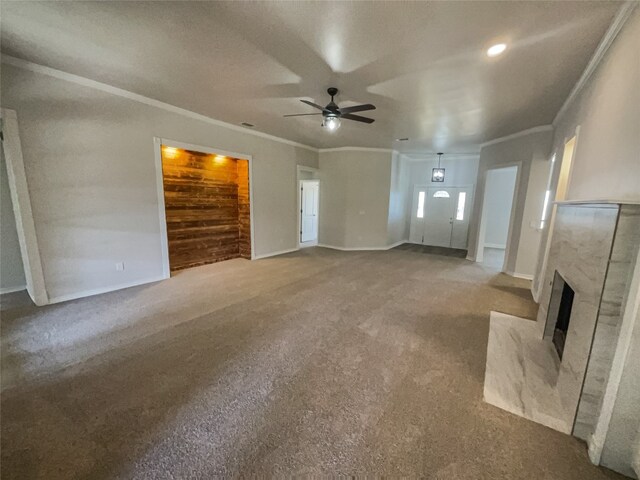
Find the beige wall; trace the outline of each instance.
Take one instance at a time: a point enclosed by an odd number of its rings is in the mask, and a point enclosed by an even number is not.
[[[388,245],[389,202],[392,170],[392,155],[390,151],[341,150],[320,153],[319,161],[320,169],[320,211],[319,244],[342,248],[381,248]]]
[[[26,288],[26,283],[12,203],[9,187],[6,166],[3,150],[4,149],[0,148],[0,292],[17,290]]]
[[[541,149],[531,164],[527,189],[524,206],[522,223],[514,272],[525,275],[532,278],[535,272],[542,235],[539,225],[541,220],[551,163],[548,153],[543,153],[546,149]]]
[[[153,136],[245,154],[253,155],[253,192],[255,252],[257,256],[297,248],[296,164],[318,167],[318,152],[205,122],[88,87],[3,64],[2,69],[2,106],[17,111],[26,172],[49,299],[73,297],[87,292],[114,289],[130,284],[156,280],[163,274]],[[116,261],[126,263],[124,272],[114,270]]]
[[[562,159],[564,142],[574,136],[579,126],[579,132],[577,146],[572,164],[566,200],[593,200],[606,199],[640,201],[640,195],[640,101],[640,57],[638,53],[640,42],[640,8],[636,8],[583,88],[567,108],[556,120],[552,150],[558,159]],[[543,255],[539,255],[533,289],[539,289],[538,280],[543,277],[542,266]],[[552,184],[554,193],[557,184],[561,162],[556,160]],[[548,231],[542,234],[540,252],[546,250]]]
[[[421,155],[415,154],[410,156],[409,168],[410,184],[410,194],[413,194],[414,185],[437,185],[447,187],[475,186],[477,177],[479,162],[479,154],[475,154],[455,155],[456,154],[443,155],[441,162],[441,167],[445,168],[445,182],[431,184],[431,179],[432,169],[438,166],[437,154],[429,154]]]
[[[549,153],[552,137],[552,131],[548,129],[541,131],[535,131],[481,148],[474,205],[469,231],[469,257],[475,259],[479,232],[479,225],[484,196],[486,172],[491,169],[514,165],[518,165],[519,169],[517,178],[516,195],[513,205],[513,223],[505,261],[505,271],[521,275],[533,275],[537,257],[540,235],[535,225],[540,220],[547,180],[544,171],[549,169]]]
[[[392,155],[389,201],[388,218],[387,232],[388,230],[387,244],[392,245],[407,240],[409,224],[408,219],[408,203],[410,199],[409,186],[409,168],[408,161],[395,151]]]
[[[640,47],[640,8],[636,8],[590,79],[566,111],[556,120],[553,149],[561,154],[565,139],[571,138],[579,125],[580,130],[567,193],[567,200],[590,200],[597,199],[640,200],[640,188],[638,184],[640,177]]]

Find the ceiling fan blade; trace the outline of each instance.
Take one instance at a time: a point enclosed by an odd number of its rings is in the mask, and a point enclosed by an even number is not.
[[[347,114],[351,113],[371,110],[375,110],[376,108],[374,105],[370,104],[362,104],[364,105],[360,105],[342,108],[339,109],[342,114]]]
[[[306,100],[301,100],[303,99],[299,100],[304,103],[320,110],[325,110],[325,108],[314,103]]]
[[[293,114],[283,115],[283,117],[294,117],[301,116],[318,115],[322,115],[322,113],[304,113],[302,114]]]
[[[357,115],[349,114],[344,114],[339,118],[352,120],[369,124],[373,123],[375,120],[373,119]]]

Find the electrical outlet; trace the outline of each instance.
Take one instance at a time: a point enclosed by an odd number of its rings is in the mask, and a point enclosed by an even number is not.
[[[115,265],[116,272],[117,271],[124,271],[124,262],[117,262]]]

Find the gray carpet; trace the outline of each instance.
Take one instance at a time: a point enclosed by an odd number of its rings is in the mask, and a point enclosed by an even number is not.
[[[526,281],[516,280],[460,258],[428,254],[400,248],[385,252],[341,252],[317,248],[254,262],[239,259],[185,271],[164,282],[38,309],[25,304],[23,295],[2,298],[2,479],[114,478],[158,479],[301,474],[417,476],[439,479],[599,479],[620,477],[589,463],[584,443],[483,403],[482,397],[489,315],[491,309],[531,318],[535,312]]]

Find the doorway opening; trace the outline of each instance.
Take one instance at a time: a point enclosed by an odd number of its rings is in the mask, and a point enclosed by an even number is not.
[[[513,205],[515,194],[518,170],[517,166],[506,167],[488,170],[486,176],[481,221],[478,243],[478,251],[476,261],[488,267],[503,271],[510,234]]]
[[[318,241],[319,185],[319,180],[300,180],[300,233],[299,244],[301,248],[317,245]]]
[[[163,144],[161,146],[162,180],[164,195],[164,208],[169,266],[172,273],[185,269],[235,258],[251,259],[252,244],[251,239],[251,209],[249,175],[249,160],[219,153],[205,152]]]
[[[545,275],[555,220],[556,210],[556,205],[551,203],[553,177],[556,167],[556,152],[552,156],[547,187],[540,225],[540,230],[547,228],[547,235],[542,248],[538,254],[542,256],[539,260],[540,269],[537,272],[532,290],[534,291],[534,298],[539,299],[541,294],[543,285],[542,279]],[[562,154],[554,198],[555,202],[565,201],[572,171],[572,163],[576,153],[580,126],[576,128],[576,134],[572,137],[566,140]]]
[[[467,246],[467,236],[470,210],[472,203],[472,187],[435,187],[423,185],[414,185],[409,241],[416,244],[466,250]]]

